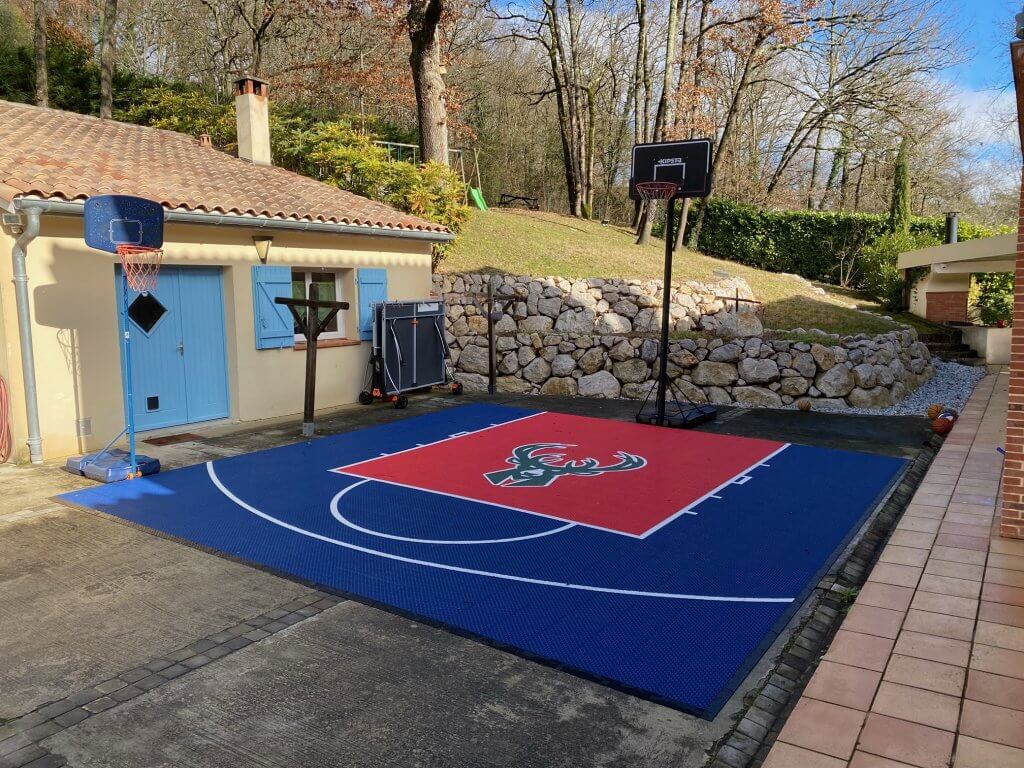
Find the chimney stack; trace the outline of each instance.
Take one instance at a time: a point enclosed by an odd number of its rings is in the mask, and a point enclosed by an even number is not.
[[[247,76],[235,81],[235,99],[238,151],[238,157],[260,165],[271,165],[268,100],[269,86],[267,82],[251,76]]]

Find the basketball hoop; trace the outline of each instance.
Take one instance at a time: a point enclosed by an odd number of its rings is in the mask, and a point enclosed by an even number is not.
[[[137,245],[119,244],[116,249],[121,260],[125,277],[130,288],[138,293],[147,294],[156,288],[163,255],[163,249]]]
[[[678,193],[679,185],[674,182],[649,181],[636,183],[635,188],[639,197],[645,200],[652,200],[671,199]]]

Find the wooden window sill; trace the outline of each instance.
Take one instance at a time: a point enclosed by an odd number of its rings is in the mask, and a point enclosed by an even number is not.
[[[358,340],[343,338],[332,338],[330,339],[323,339],[318,341],[317,346],[317,350],[328,348],[340,347],[359,346],[362,342]],[[304,341],[296,341],[293,348],[296,351],[305,351],[308,344]]]

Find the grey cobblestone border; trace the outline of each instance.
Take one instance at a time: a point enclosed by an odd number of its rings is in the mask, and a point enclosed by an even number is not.
[[[872,566],[909,503],[943,440],[936,436],[911,464],[889,497],[867,525],[865,532],[834,577],[818,585],[818,600],[808,618],[800,626],[766,678],[746,699],[747,708],[738,718],[736,725],[710,750],[706,768],[757,768],[762,765],[782,728],[842,622],[850,602],[845,597],[865,582]]]
[[[67,764],[65,759],[46,750],[38,742],[97,714],[114,708],[147,692],[307,619],[343,601],[341,597],[317,591],[201,639],[69,696],[46,704],[0,726],[0,768],[58,768]]]

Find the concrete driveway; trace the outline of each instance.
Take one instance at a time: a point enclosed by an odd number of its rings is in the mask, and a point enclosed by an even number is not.
[[[376,608],[346,600],[92,512],[68,508],[47,499],[84,483],[55,467],[21,468],[2,466],[0,476],[0,768],[8,766],[370,766],[701,766],[710,747],[730,729],[745,692],[756,687],[789,635],[784,632],[714,722],[698,719]],[[913,457],[926,436],[924,420],[757,412],[733,411],[712,429]],[[145,449],[171,467],[298,440],[296,424],[280,422],[243,430],[221,427],[202,430],[202,440]],[[323,433],[341,432],[451,406],[452,398],[425,396],[403,413],[390,408],[346,409],[320,422]],[[530,398],[530,406],[630,419],[634,403]]]

